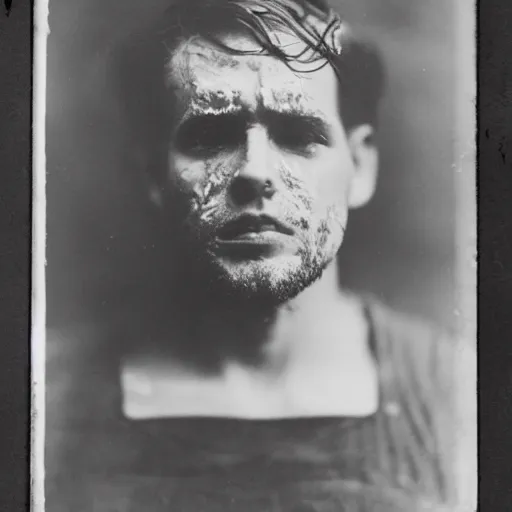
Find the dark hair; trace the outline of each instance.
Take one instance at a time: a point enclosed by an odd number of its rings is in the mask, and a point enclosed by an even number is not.
[[[339,80],[339,106],[341,120],[346,130],[364,123],[376,125],[378,106],[383,90],[383,67],[378,53],[372,45],[356,37],[323,0],[171,0],[171,4],[159,19],[122,42],[111,55],[112,85],[130,134],[156,160],[167,150],[172,118],[172,103],[165,81],[165,65],[171,53],[180,43],[198,35],[231,53],[238,54],[248,53],[227,47],[221,42],[219,36],[226,33],[246,32],[259,43],[264,54],[276,57],[293,69],[294,62],[318,62],[313,70],[331,64]],[[271,31],[283,29],[293,33],[305,42],[309,51],[298,54],[288,54],[273,43],[269,35]],[[321,33],[311,19],[321,20],[325,28]]]

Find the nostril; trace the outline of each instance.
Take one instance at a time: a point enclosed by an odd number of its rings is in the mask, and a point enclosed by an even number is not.
[[[270,198],[274,193],[274,186],[271,180],[268,179],[264,181],[247,177],[239,176],[231,183],[230,192],[232,199],[238,206],[250,203],[262,198]]]
[[[234,202],[238,205],[242,205],[247,204],[253,201],[258,197],[258,193],[257,188],[255,183],[251,180],[240,178],[236,178],[232,184],[230,188],[231,196]]]

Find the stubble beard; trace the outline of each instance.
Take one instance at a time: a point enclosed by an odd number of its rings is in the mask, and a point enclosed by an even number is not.
[[[215,296],[228,298],[235,302],[247,303],[256,303],[270,307],[276,307],[285,303],[294,298],[320,278],[327,264],[309,254],[302,253],[294,256],[277,256],[262,260],[241,262],[236,264],[221,262],[211,259],[209,265],[211,280],[210,292]]]
[[[179,280],[189,296],[202,303],[221,304],[230,309],[241,307],[258,307],[262,310],[274,309],[293,299],[319,279],[335,255],[326,255],[320,248],[304,246],[295,254],[276,255],[260,259],[234,261],[219,257],[212,249],[212,244],[208,237],[200,237],[189,231],[182,238],[181,264],[178,266]]]
[[[171,238],[174,253],[179,255],[175,273],[178,293],[182,297],[188,297],[195,303],[222,305],[230,309],[241,307],[258,307],[272,310],[296,297],[320,278],[327,267],[335,257],[343,239],[344,225],[337,236],[338,223],[330,212],[321,223],[316,231],[300,235],[302,242],[295,254],[280,254],[259,259],[234,261],[219,257],[214,250],[215,241],[212,235],[213,228],[202,225],[196,215],[190,213],[189,202],[185,196],[178,197],[173,194],[173,214],[170,218],[181,219],[172,229]]]

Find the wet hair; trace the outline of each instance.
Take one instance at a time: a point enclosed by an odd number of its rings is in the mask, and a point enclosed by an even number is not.
[[[325,0],[171,0],[171,4],[159,18],[137,33],[132,34],[116,47],[111,56],[111,83],[114,88],[114,94],[120,103],[124,126],[128,128],[129,135],[157,163],[149,164],[154,170],[159,167],[167,149],[173,116],[172,94],[166,84],[166,67],[173,52],[182,43],[196,35],[233,54],[263,54],[277,58],[293,70],[296,63],[310,63],[311,72],[329,64],[335,72],[339,82],[338,105],[341,121],[346,130],[362,124],[376,125],[379,101],[383,91],[384,74],[381,59],[373,45],[355,36],[346,23],[330,9]],[[271,36],[272,31],[285,31],[293,34],[306,43],[306,50],[295,54],[275,44]],[[262,51],[245,51],[228,47],[221,40],[222,34],[249,34],[258,44]]]

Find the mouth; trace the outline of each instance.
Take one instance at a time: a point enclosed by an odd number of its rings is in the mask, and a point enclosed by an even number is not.
[[[261,243],[267,239],[271,240],[283,235],[290,236],[294,234],[293,229],[283,223],[272,217],[267,215],[248,215],[246,214],[228,222],[217,231],[217,240],[220,242],[256,242]]]

